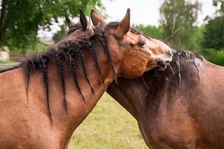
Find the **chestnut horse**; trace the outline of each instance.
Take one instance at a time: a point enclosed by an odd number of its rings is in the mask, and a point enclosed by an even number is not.
[[[33,57],[22,62],[17,66],[0,72],[0,82],[1,86],[0,95],[0,148],[3,149],[35,149],[66,149],[73,132],[89,114],[109,85],[113,81],[118,77],[133,78],[141,76],[144,72],[152,69],[156,67],[164,68],[172,58],[172,52],[169,47],[162,43],[148,39],[147,37],[135,31],[130,28],[130,10],[128,9],[124,17],[116,26],[103,24],[93,27],[90,26],[84,14],[80,11],[80,24],[74,24],[67,18],[69,27],[69,31],[66,37],[56,44],[50,47],[48,51],[38,56]],[[98,22],[104,22],[103,18],[92,17],[93,21]],[[106,27],[102,29],[101,25]],[[156,47],[157,44],[157,49],[151,47]]]
[[[108,87],[107,92],[119,103],[130,112],[137,121],[144,140],[150,149],[224,149],[224,80],[224,68],[213,64],[209,62],[199,55],[188,51],[178,51],[173,55],[173,59],[170,66],[164,71],[159,71],[156,69],[146,72],[139,78],[131,80],[123,78],[118,78],[118,85],[114,82]]]

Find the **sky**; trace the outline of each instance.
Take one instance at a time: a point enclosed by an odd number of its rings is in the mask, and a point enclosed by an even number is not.
[[[159,12],[159,8],[163,2],[163,0],[113,0],[113,2],[112,2],[108,0],[102,0],[103,5],[106,7],[106,12],[110,17],[106,20],[111,21],[118,21],[122,19],[126,12],[127,8],[131,8],[131,24],[135,24],[152,25],[158,26],[159,24],[159,19],[160,17]],[[207,14],[208,15],[210,16],[215,12],[216,8],[212,5],[212,0],[200,0],[198,1],[202,3],[202,11],[203,12],[199,13],[199,18],[198,23],[199,25],[203,23],[203,20]],[[192,0],[193,3],[196,0]]]
[[[159,8],[163,2],[163,0],[112,0],[114,1],[106,0],[102,0],[103,5],[106,7],[106,14],[110,16],[106,20],[107,22],[112,21],[120,21],[124,16],[128,8],[132,9],[131,10],[131,24],[140,25],[138,24],[149,25],[153,25],[158,26],[160,17],[159,12]],[[198,25],[201,25],[206,15],[212,16],[214,13],[216,9],[212,4],[212,0],[200,0],[198,1],[202,3],[202,12],[199,13]],[[50,31],[52,32],[39,31],[39,37],[47,37],[52,36],[52,34],[56,32],[56,30]],[[59,29],[59,26],[55,28]],[[194,1],[196,0],[191,0]]]

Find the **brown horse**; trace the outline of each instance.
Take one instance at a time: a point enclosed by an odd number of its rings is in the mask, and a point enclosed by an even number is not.
[[[130,10],[128,9],[125,16],[116,26],[109,24],[101,24],[104,28],[99,26],[91,27],[84,14],[80,11],[80,24],[74,24],[67,18],[69,29],[68,35],[58,43],[53,46],[46,52],[41,55],[26,60],[13,68],[0,72],[0,82],[1,86],[0,93],[0,149],[25,148],[30,149],[34,148],[41,149],[62,149],[67,148],[68,143],[73,132],[92,110],[110,83],[118,77],[133,78],[141,76],[144,72],[157,67],[163,68],[167,66],[166,62],[171,62],[172,56],[170,48],[161,42],[152,41],[143,35],[135,31],[130,28]],[[100,18],[92,18],[96,22],[105,22]],[[163,48],[157,49],[151,49],[156,45]]]
[[[109,86],[107,92],[132,114],[137,121],[143,137],[146,143],[150,149],[224,149],[224,80],[224,68],[213,64],[209,62],[199,55],[188,51],[179,51],[174,54],[171,66],[164,71],[159,71],[156,69],[144,73],[140,78],[131,80],[123,78],[118,78],[118,85],[114,82]]]

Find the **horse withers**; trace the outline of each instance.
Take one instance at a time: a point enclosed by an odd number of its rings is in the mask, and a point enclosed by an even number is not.
[[[107,92],[119,103],[130,112],[137,121],[139,128],[146,143],[151,149],[224,149],[224,80],[224,68],[213,64],[209,62],[199,55],[188,51],[179,51],[174,54],[170,67],[163,71],[159,71],[156,69],[144,73],[141,77],[132,80],[123,78],[118,78],[118,83],[113,82],[108,88]]]
[[[0,91],[0,148],[5,149],[13,149],[17,148],[30,149],[34,148],[41,149],[66,149],[73,132],[81,123],[92,110],[110,83],[118,77],[133,78],[141,76],[144,72],[152,69],[156,67],[164,68],[172,58],[170,47],[163,45],[163,49],[151,50],[151,46],[162,45],[162,43],[156,42],[135,31],[130,28],[130,10],[128,9],[124,18],[114,26],[103,24],[101,23],[102,26],[90,26],[83,12],[80,10],[80,23],[75,24],[67,18],[69,29],[68,34],[61,41],[50,47],[48,51],[38,56],[33,57],[22,62],[18,65],[10,69],[1,71],[0,76],[0,82],[1,86]],[[101,18],[91,18],[96,22],[106,22]]]

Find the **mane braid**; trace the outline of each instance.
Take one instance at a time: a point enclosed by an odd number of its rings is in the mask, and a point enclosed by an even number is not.
[[[56,63],[59,71],[59,75],[61,80],[62,85],[61,83],[62,87],[63,95],[64,96],[63,103],[66,113],[67,113],[67,104],[66,95],[66,91],[65,80],[64,75],[63,60],[63,55],[60,53],[59,52],[56,56]]]
[[[93,40],[91,41],[87,41],[87,46],[89,47],[90,51],[95,63],[97,69],[101,77],[102,81],[105,87],[105,84],[103,76],[98,62],[97,54],[96,54],[94,46],[93,47],[94,43]]]
[[[84,42],[80,42],[82,45],[78,48],[81,50],[77,50],[77,55],[82,66],[82,71],[83,69],[84,76],[91,89],[92,93],[95,93],[92,87],[88,78],[86,70],[84,57],[81,49],[82,48],[84,47]]]
[[[78,82],[76,69],[74,60],[75,58],[75,51],[80,49],[73,49],[71,46],[69,49],[69,54],[68,52],[65,56],[69,64],[70,69],[72,73],[73,79],[73,80],[78,91],[82,97],[85,102],[85,99],[81,91],[81,89]]]
[[[112,65],[112,61],[109,49],[107,45],[107,40],[106,42],[107,36],[108,35],[104,32],[97,32],[97,30],[95,35],[98,41],[102,44],[104,51],[104,52],[106,55],[108,59],[108,60],[110,63],[112,67],[112,69],[115,75],[115,68],[113,64]]]
[[[46,90],[46,94],[47,106],[48,112],[51,122],[52,123],[53,123],[52,116],[50,109],[49,98],[49,89],[48,74],[48,65],[49,59],[48,57],[44,55],[43,59],[42,60],[42,64],[40,66],[41,69],[40,69],[42,72],[43,79],[45,86]]]

